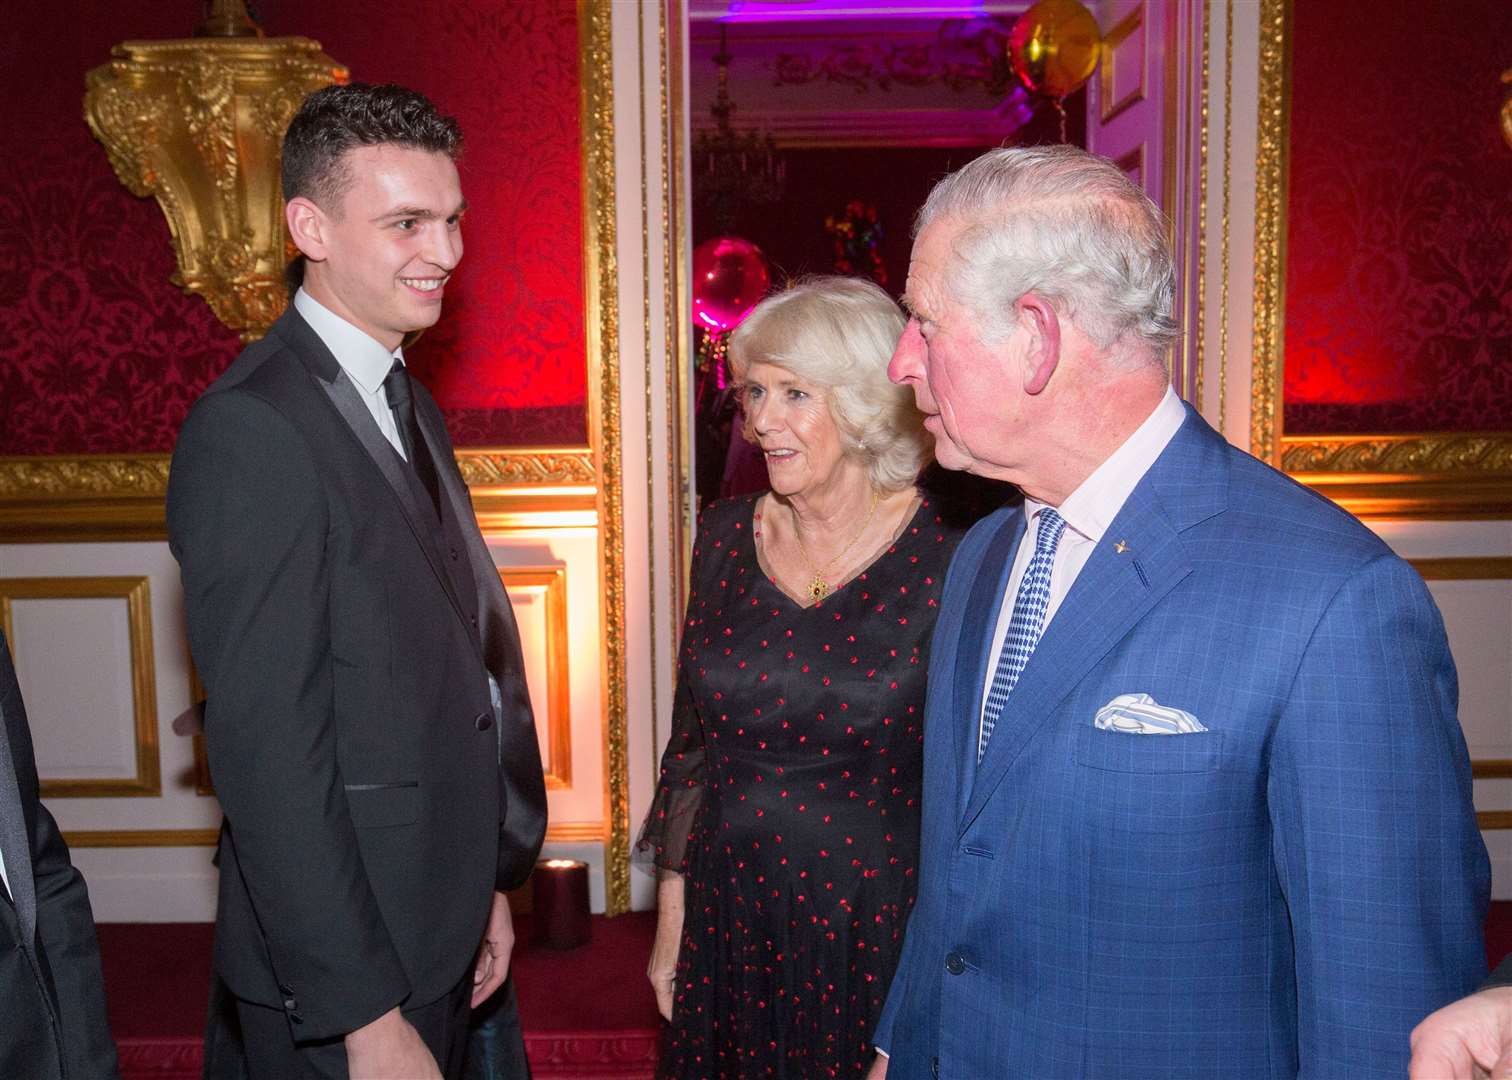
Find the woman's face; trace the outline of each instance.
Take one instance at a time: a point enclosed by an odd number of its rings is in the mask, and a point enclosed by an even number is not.
[[[749,432],[763,451],[772,490],[780,496],[804,495],[829,483],[845,455],[842,439],[831,414],[825,390],[776,365],[759,361],[751,363],[742,381],[742,399]]]

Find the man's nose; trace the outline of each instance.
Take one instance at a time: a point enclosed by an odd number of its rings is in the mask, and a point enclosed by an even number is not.
[[[916,320],[910,320],[897,344],[887,369],[888,376],[891,381],[900,385],[918,379],[922,374],[922,361],[925,350],[925,345]]]
[[[460,230],[448,228],[443,226],[432,231],[430,241],[427,246],[426,257],[431,264],[448,273],[454,269],[462,257],[463,248]]]

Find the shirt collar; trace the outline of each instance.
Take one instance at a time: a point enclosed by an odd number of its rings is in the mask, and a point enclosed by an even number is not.
[[[301,287],[294,296],[294,306],[331,352],[343,370],[367,395],[373,395],[381,388],[395,360],[403,361],[402,346],[390,352],[369,335],[327,308]]]
[[[1057,509],[1069,528],[1094,542],[1099,542],[1129,496],[1184,423],[1187,414],[1179,396],[1170,385],[1154,410],[1117,450],[1104,461]],[[1025,518],[1032,521],[1047,504],[1025,497]]]

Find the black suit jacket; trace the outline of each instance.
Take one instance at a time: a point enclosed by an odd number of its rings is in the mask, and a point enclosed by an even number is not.
[[[67,848],[52,816],[38,801],[38,781],[28,723],[7,641],[0,629],[0,849],[10,887],[10,900],[0,900],[0,1061],[0,1076],[45,1080],[60,1076],[70,1080],[93,1080],[118,1076],[115,1048],[109,1031],[95,928],[84,879],[71,864]]]
[[[439,527],[427,494],[382,435],[330,351],[292,306],[263,340],[248,348],[192,408],[174,451],[168,497],[169,541],[182,569],[191,649],[207,692],[205,726],[211,773],[223,810],[215,965],[233,994],[285,1010],[296,1042],[336,1037],[398,1005],[421,1006],[446,994],[470,968],[493,894],[527,877],[545,833],[545,789],[512,613],[478,528],[436,404],[416,385],[417,416],[442,478],[450,532]],[[496,714],[487,681],[492,671],[505,703]]]

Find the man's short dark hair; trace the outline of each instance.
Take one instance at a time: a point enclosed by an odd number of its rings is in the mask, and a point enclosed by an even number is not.
[[[456,160],[462,149],[461,129],[454,118],[442,115],[430,100],[418,92],[393,84],[352,83],[323,88],[307,97],[287,129],[282,150],[281,182],[284,201],[303,196],[333,213],[352,178],[344,157],[348,151],[360,146],[390,144],[444,154]]]

